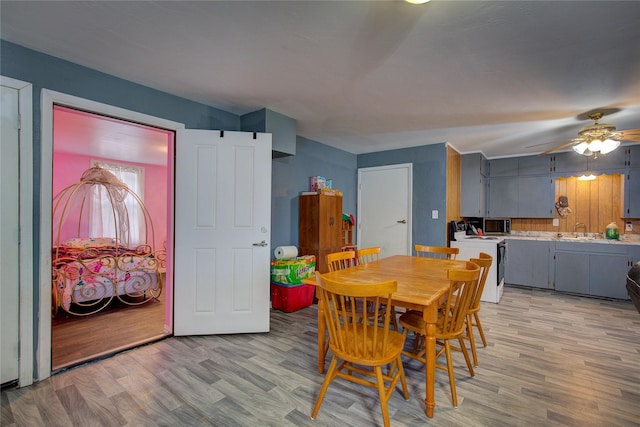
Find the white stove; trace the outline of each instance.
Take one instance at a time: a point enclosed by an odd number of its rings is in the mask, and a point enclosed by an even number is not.
[[[457,232],[454,234],[455,240],[450,241],[450,246],[459,248],[459,253],[457,259],[466,260],[473,258],[478,258],[480,252],[485,252],[493,257],[493,261],[488,273],[487,281],[486,281],[481,300],[486,302],[499,303],[504,287],[504,263],[506,252],[506,244],[504,241],[504,236],[486,236],[468,235],[464,232]]]

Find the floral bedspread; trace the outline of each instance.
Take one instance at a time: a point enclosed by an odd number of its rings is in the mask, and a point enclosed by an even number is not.
[[[86,247],[87,248],[63,246],[54,249],[53,270],[53,278],[60,305],[68,311],[72,303],[80,303],[108,298],[118,295],[123,295],[134,297],[141,295],[146,291],[158,289],[158,261],[145,246],[134,249],[130,249],[116,246]]]

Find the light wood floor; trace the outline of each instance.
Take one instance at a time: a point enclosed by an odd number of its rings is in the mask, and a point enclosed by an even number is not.
[[[316,421],[309,417],[323,378],[316,371],[316,322],[317,306],[312,306],[293,313],[271,312],[271,333],[259,334],[180,337],[170,338],[63,372],[30,387],[2,389],[2,426],[365,426],[381,425],[381,417],[375,390],[337,380],[331,385]],[[398,391],[388,402],[393,426],[640,426],[640,316],[631,302],[611,301],[556,294],[546,291],[507,287],[500,305],[483,303],[481,313],[489,343],[488,347],[479,349],[480,364],[473,379],[469,377],[461,353],[454,354],[459,401],[459,408],[452,408],[446,372],[436,371],[436,406],[434,419],[428,419],[424,413],[424,370],[418,363],[406,361],[410,399],[406,402]]]
[[[66,313],[62,310],[52,319],[52,371],[76,365],[90,360],[108,355],[149,342],[163,338],[167,335],[164,330],[165,320],[165,305],[164,292],[159,298],[137,306],[131,306],[115,301],[103,311],[89,316],[76,316]]]

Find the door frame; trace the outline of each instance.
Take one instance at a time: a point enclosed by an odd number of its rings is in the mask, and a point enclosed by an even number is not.
[[[51,212],[52,208],[53,136],[53,110],[54,104],[61,104],[66,106],[152,126],[175,131],[185,128],[185,124],[74,96],[46,89],[42,89],[40,104],[41,114],[40,211],[39,225],[40,229],[39,242],[40,247],[39,256],[39,294],[38,349],[35,356],[38,376],[37,380],[40,381],[51,376],[51,279],[51,265],[52,225]],[[173,224],[168,225],[173,229]]]
[[[32,84],[4,76],[0,76],[1,85],[18,90],[18,111],[20,118],[19,141],[19,250],[19,356],[18,364],[19,368],[18,386],[23,387],[33,384],[34,358],[33,340],[34,336],[33,295],[34,291],[33,236],[33,179],[33,89]]]

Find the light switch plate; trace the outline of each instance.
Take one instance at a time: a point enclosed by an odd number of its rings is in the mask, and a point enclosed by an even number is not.
[[[627,221],[625,224],[625,231],[633,231],[633,226],[631,221]]]
[[[432,210],[431,217],[433,219],[438,219],[438,210]]]

